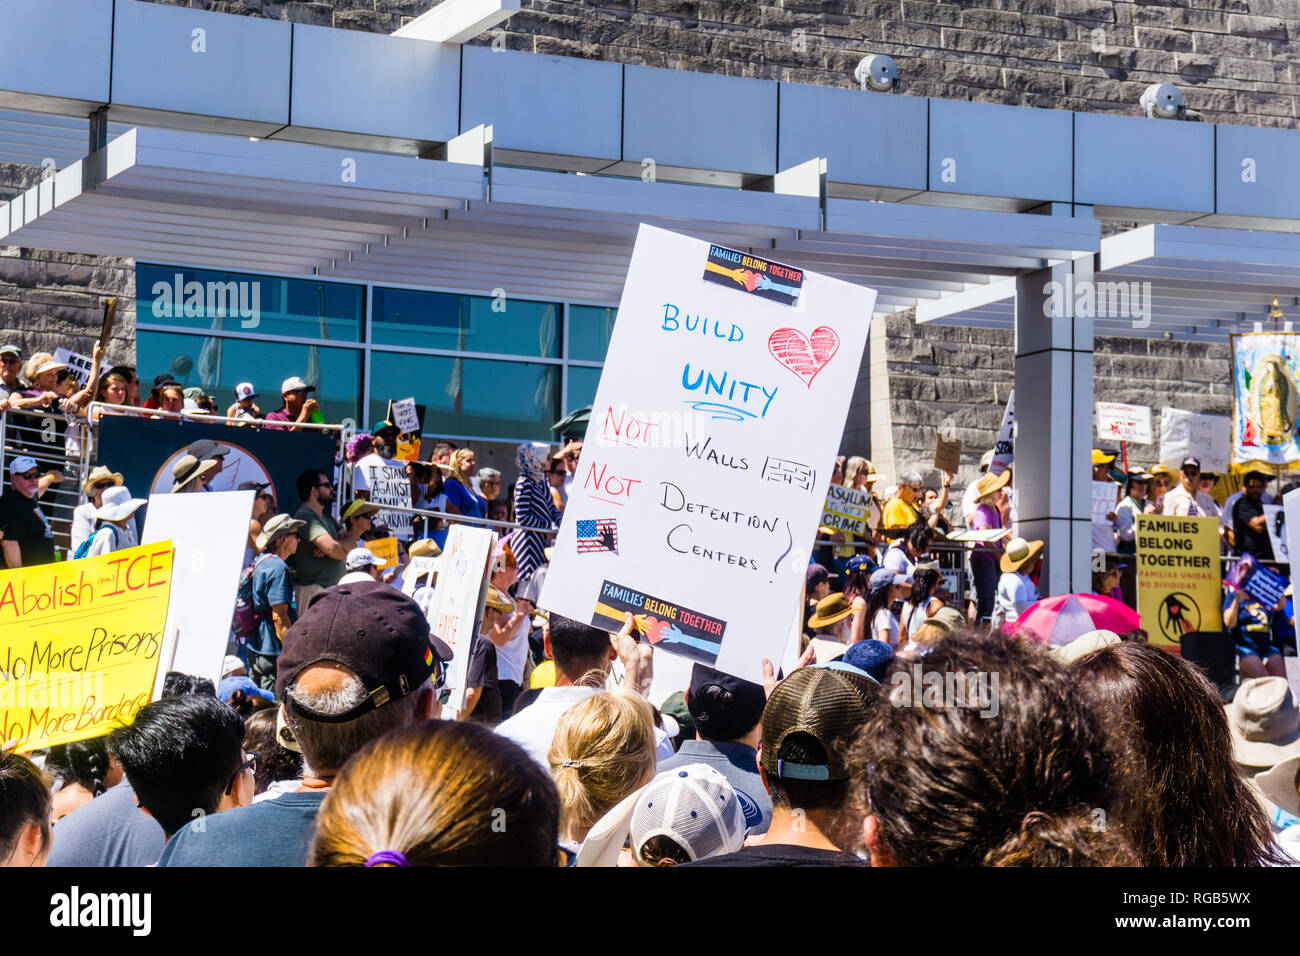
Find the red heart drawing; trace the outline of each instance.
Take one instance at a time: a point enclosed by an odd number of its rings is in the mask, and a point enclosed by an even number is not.
[[[814,330],[809,338],[794,328],[780,328],[771,333],[768,343],[770,352],[776,360],[795,374],[809,387],[816,376],[838,351],[839,337],[832,328],[823,326]]]

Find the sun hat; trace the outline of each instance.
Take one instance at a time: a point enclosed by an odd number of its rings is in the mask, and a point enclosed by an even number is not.
[[[131,516],[140,507],[148,503],[146,499],[133,498],[128,488],[119,484],[105,490],[102,497],[102,506],[94,512],[96,518],[109,521],[121,521]]]
[[[488,593],[485,599],[485,606],[503,613],[512,613],[515,609],[515,604],[508,596],[494,586],[489,586]]]
[[[192,481],[216,471],[220,463],[214,459],[200,460],[188,453],[178,458],[173,464],[172,469],[174,482],[172,491],[177,492]]]
[[[1300,755],[1296,755],[1280,762],[1268,770],[1255,775],[1254,780],[1265,797],[1275,805],[1293,816],[1300,816]]]
[[[107,466],[99,465],[92,469],[83,481],[83,489],[88,495],[92,493],[94,487],[100,480],[111,479],[115,485],[122,485],[124,480],[121,473],[112,472]]]
[[[1052,647],[1049,652],[1056,660],[1063,664],[1069,664],[1092,652],[1121,642],[1119,636],[1112,631],[1104,629],[1099,629],[1086,632],[1073,640],[1066,644]]]
[[[443,552],[434,540],[426,538],[412,543],[407,549],[409,557],[437,557]]]
[[[381,566],[384,562],[370,550],[363,547],[357,547],[348,552],[345,561],[345,571],[352,571],[360,570],[369,566]]]
[[[809,617],[807,623],[810,628],[817,629],[831,626],[850,616],[853,612],[852,606],[842,593],[837,592],[829,595],[817,602],[814,614]]]
[[[1092,465],[1109,464],[1115,460],[1115,454],[1107,454],[1100,449],[1094,448],[1092,451]]]
[[[282,395],[286,393],[297,391],[317,391],[316,387],[307,384],[301,377],[295,376],[291,376],[283,381],[281,391]]]
[[[760,765],[770,775],[783,779],[829,781],[849,779],[850,773],[845,751],[869,716],[878,686],[868,677],[843,669],[804,667],[795,671],[773,690],[763,713]],[[782,746],[795,733],[807,734],[819,743],[826,756],[825,762],[816,764],[796,763],[779,758]]]
[[[1226,709],[1233,741],[1235,762],[1246,766],[1269,767],[1300,754],[1300,710],[1286,678],[1277,675],[1244,680]]]
[[[274,516],[263,524],[263,530],[258,536],[256,543],[259,551],[266,551],[270,544],[286,533],[297,530],[307,523],[282,512]]]
[[[214,459],[231,454],[234,450],[229,446],[220,444],[211,439],[203,438],[195,441],[188,447],[187,453],[200,460],[209,459]]]
[[[372,514],[382,510],[379,506],[365,500],[357,498],[353,500],[342,513],[341,520],[346,521],[351,518]]]
[[[1009,483],[1011,475],[1009,470],[1005,470],[996,475],[987,473],[976,482],[975,499],[977,503],[985,497],[992,494]]]
[[[437,669],[437,661],[451,661],[452,649],[430,633],[429,623],[419,605],[396,589],[377,581],[334,586],[319,594],[286,633],[277,666],[276,696],[294,713],[322,723],[347,723],[388,703],[416,692]],[[339,663],[352,670],[365,686],[365,696],[354,706],[339,715],[316,712],[286,694],[287,688],[310,666],[325,661]]]
[[[1011,573],[1016,572],[1032,563],[1042,552],[1044,548],[1044,542],[1040,540],[1029,541],[1019,536],[1009,541],[1000,560],[999,567],[1002,572]]]
[[[38,376],[51,371],[55,371],[68,368],[67,364],[58,361],[51,358],[50,360],[43,363],[36,369],[34,375]]]
[[[928,618],[925,623],[931,624],[945,631],[953,632],[967,624],[966,618],[955,608],[946,606],[941,608],[933,615]]]

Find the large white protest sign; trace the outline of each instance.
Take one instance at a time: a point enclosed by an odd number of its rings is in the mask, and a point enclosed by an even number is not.
[[[380,506],[411,507],[410,480],[406,473],[406,462],[382,457],[372,453],[361,458],[354,467],[353,480],[355,492],[367,492],[370,502]],[[375,521],[383,523],[395,537],[405,541],[410,539],[412,532],[412,514],[384,509],[374,515]]]
[[[1287,532],[1287,515],[1283,504],[1264,504],[1263,508],[1266,521],[1266,526],[1275,560],[1281,563],[1289,563],[1289,536]]]
[[[641,225],[593,409],[579,472],[574,479],[540,606],[615,632],[631,611],[639,631],[659,649],[708,663],[743,677],[761,681],[761,660],[781,657],[823,505],[874,308],[874,291],[716,245]]]
[[[1103,439],[1131,442],[1139,444],[1148,444],[1152,442],[1150,407],[1100,401],[1095,403],[1097,434]]]
[[[1285,539],[1287,547],[1287,557],[1277,559],[1289,561],[1290,550],[1297,549],[1297,553],[1300,554],[1300,488],[1287,493],[1282,499],[1284,512]],[[1275,557],[1277,557],[1277,551],[1275,546]]]
[[[1113,518],[1109,518],[1115,511],[1119,486],[1110,481],[1092,481],[1091,511],[1092,523],[1092,549],[1107,552],[1114,551],[1115,547]]]
[[[416,433],[420,431],[419,418],[414,397],[392,402],[393,423],[402,434]]]
[[[832,484],[828,490],[821,519],[821,524],[836,531],[865,535],[868,516],[870,511],[871,499],[866,492]]]
[[[1183,460],[1188,457],[1198,457],[1202,471],[1221,473],[1228,471],[1231,442],[1231,420],[1226,416],[1215,416],[1164,408],[1161,413],[1160,463],[1176,470],[1180,468]]]
[[[1014,459],[1014,388],[1009,395],[994,450],[994,455],[987,470],[989,474],[999,475],[1012,464]]]
[[[442,556],[437,586],[427,616],[433,633],[450,646],[454,655],[446,680],[452,694],[447,705],[458,711],[464,708],[467,673],[474,640],[482,618],[495,535],[489,530],[456,524],[449,530]]]
[[[144,545],[172,539],[175,549],[174,570],[162,658],[165,666],[159,668],[159,682],[169,669],[218,681],[231,632],[233,613],[255,496],[254,490],[185,494],[155,494],[150,497],[141,541]]]

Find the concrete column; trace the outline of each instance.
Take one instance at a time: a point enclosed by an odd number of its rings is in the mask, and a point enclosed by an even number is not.
[[[1076,288],[1092,281],[1093,257],[1087,257],[1020,276],[1017,280],[1015,319],[1015,440],[1013,518],[1015,534],[1030,540],[1046,541],[1044,568],[1039,588],[1043,596],[1090,590],[1091,509],[1091,464],[1094,344],[1092,315],[1075,316]]]

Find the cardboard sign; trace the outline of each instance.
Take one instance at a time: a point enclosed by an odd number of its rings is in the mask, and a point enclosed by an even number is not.
[[[1218,518],[1138,515],[1136,519],[1138,606],[1143,628],[1148,632],[1150,643],[1177,650],[1184,633],[1203,630],[1217,631],[1222,629],[1221,620],[1222,581],[1219,566]]]
[[[449,531],[443,553],[439,557],[442,563],[437,586],[427,616],[433,633],[450,646],[454,654],[447,681],[452,693],[447,705],[458,711],[464,708],[466,693],[466,680],[471,652],[482,618],[495,536],[488,530],[455,523]]]
[[[1231,420],[1224,416],[1204,415],[1165,407],[1161,413],[1160,462],[1175,470],[1180,469],[1183,459],[1195,456],[1200,462],[1202,470],[1222,475],[1228,470],[1229,464]]]
[[[588,427],[580,470],[575,477],[540,602],[542,607],[616,632],[630,610],[639,632],[661,651],[688,657],[751,680],[762,680],[762,659],[780,659],[818,525],[874,309],[875,291],[648,226],[641,225]],[[580,549],[576,531],[585,521],[615,522],[617,549]]]
[[[870,496],[864,491],[833,485],[829,487],[822,515],[820,520],[821,524],[834,530],[847,532],[865,537],[867,520],[871,503]]]
[[[1009,395],[994,450],[994,455],[987,470],[989,474],[999,475],[1012,464],[1014,459],[1014,388]]]
[[[164,631],[173,576],[173,543],[164,541],[86,559],[0,571],[0,744],[16,738],[21,752],[100,736],[129,721],[151,698],[164,647]]]
[[[70,374],[83,389],[89,383],[93,368],[93,362],[92,357],[73,352],[63,347],[56,347],[53,357],[55,361],[67,365]],[[101,374],[106,373],[111,366],[106,362],[101,362]]]
[[[1106,402],[1095,402],[1097,434],[1103,439],[1123,441],[1140,444],[1148,444],[1152,442],[1150,407]]]
[[[158,494],[151,497],[140,543],[145,545],[170,540],[175,550],[175,577],[167,619],[166,636],[159,682],[169,669],[210,679],[219,684],[222,663],[231,634],[232,617],[256,492],[249,490],[190,494]]]
[[[936,448],[934,460],[934,467],[940,471],[955,475],[960,466],[961,440],[957,439],[951,442],[945,441],[936,430]]]
[[[1092,549],[1109,553],[1115,550],[1114,529],[1114,522],[1108,515],[1113,514],[1117,503],[1117,496],[1120,486],[1113,482],[1105,481],[1092,481],[1091,513],[1092,526]]]
[[[1266,519],[1266,525],[1275,560],[1280,563],[1290,563],[1289,552],[1289,536],[1287,530],[1287,517],[1283,504],[1263,504],[1263,509]]]
[[[361,458],[352,469],[355,492],[368,491],[370,502],[382,506],[411,507],[411,495],[410,480],[406,473],[405,462],[394,459],[388,459],[372,453]],[[383,523],[394,536],[405,541],[410,539],[412,532],[412,514],[384,509],[374,514],[374,521]]]
[[[380,569],[386,569],[394,566],[399,562],[398,551],[398,542],[396,538],[390,537],[375,539],[363,542],[364,546],[383,562],[379,565]]]
[[[392,402],[391,409],[393,417],[392,422],[402,434],[418,433],[420,429],[420,419],[417,412],[414,397]]]

